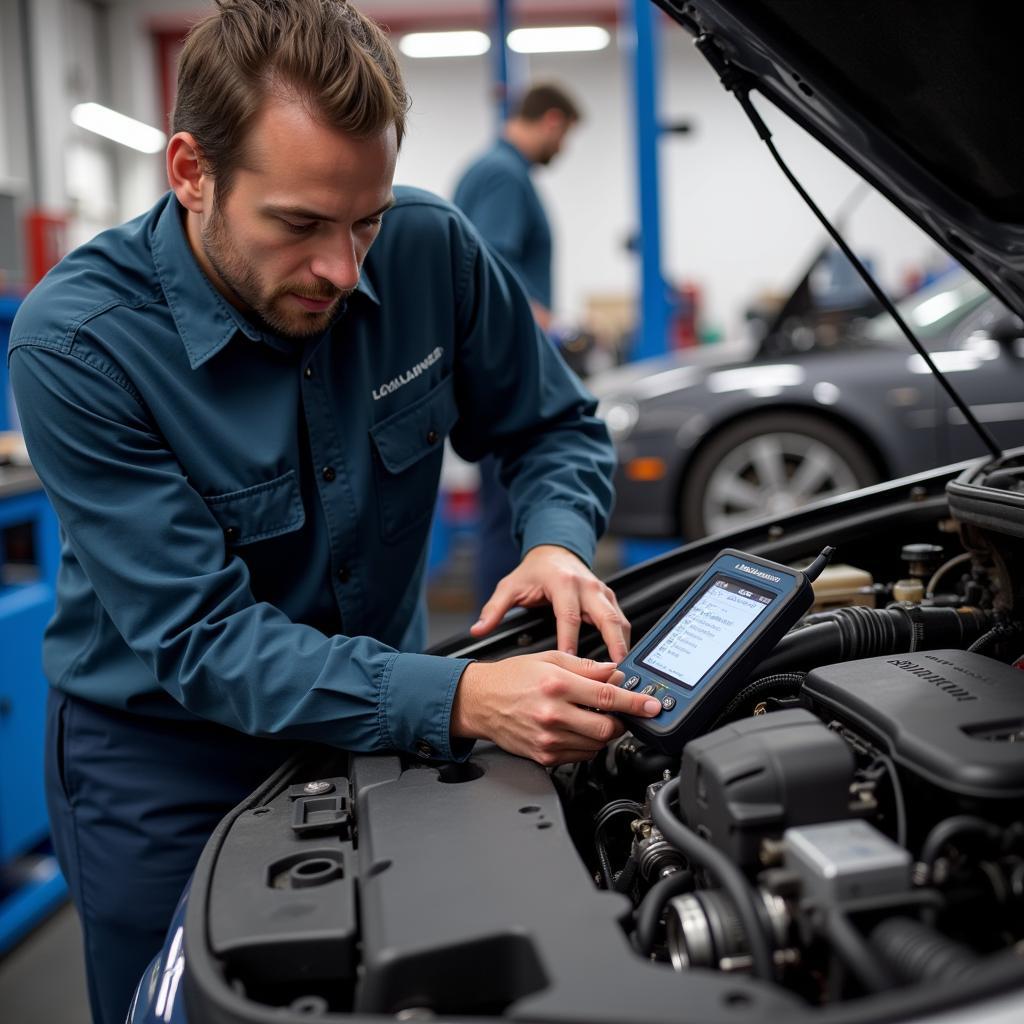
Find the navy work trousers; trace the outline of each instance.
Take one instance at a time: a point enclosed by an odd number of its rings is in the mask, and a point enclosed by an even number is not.
[[[94,1024],[122,1024],[143,971],[162,946],[175,906],[206,842],[218,822],[294,751],[293,744],[254,738],[197,718],[186,721],[132,715],[50,690],[47,716],[46,793],[56,853],[81,919],[90,1003]]]

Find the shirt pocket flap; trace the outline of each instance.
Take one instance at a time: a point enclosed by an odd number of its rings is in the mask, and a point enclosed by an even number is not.
[[[207,497],[204,500],[222,528],[228,540],[236,546],[262,541],[298,529],[304,524],[304,511],[295,471],[291,470],[270,481],[240,490]]]
[[[381,460],[387,470],[394,474],[401,473],[430,452],[436,451],[456,422],[458,415],[451,378],[448,377],[408,407],[373,426],[370,432]]]

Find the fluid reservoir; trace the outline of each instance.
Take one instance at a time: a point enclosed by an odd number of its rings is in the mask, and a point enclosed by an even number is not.
[[[870,572],[845,564],[827,566],[813,583],[814,601],[812,611],[820,611],[841,606],[855,605],[874,606],[873,578]]]

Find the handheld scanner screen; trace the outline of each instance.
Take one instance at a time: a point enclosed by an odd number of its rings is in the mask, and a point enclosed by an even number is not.
[[[675,622],[654,646],[645,652],[639,663],[680,686],[692,689],[735,641],[768,609],[777,595],[719,573],[708,582],[703,591],[691,605],[680,612]]]
[[[662,704],[662,713],[652,719],[623,719],[633,733],[668,751],[676,751],[710,724],[756,672],[758,665],[813,602],[812,583],[827,562],[832,550],[828,549],[805,570],[797,570],[732,549],[725,549],[618,666],[624,675],[622,686],[654,697]]]

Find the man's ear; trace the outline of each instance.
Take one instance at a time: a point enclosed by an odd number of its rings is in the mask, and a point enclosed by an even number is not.
[[[545,126],[549,132],[554,132],[561,131],[567,123],[568,119],[564,112],[555,108],[551,108],[542,115]]]
[[[179,132],[172,136],[167,145],[166,164],[168,182],[183,207],[194,213],[202,213],[204,205],[203,185],[208,176],[199,147],[191,133]]]

